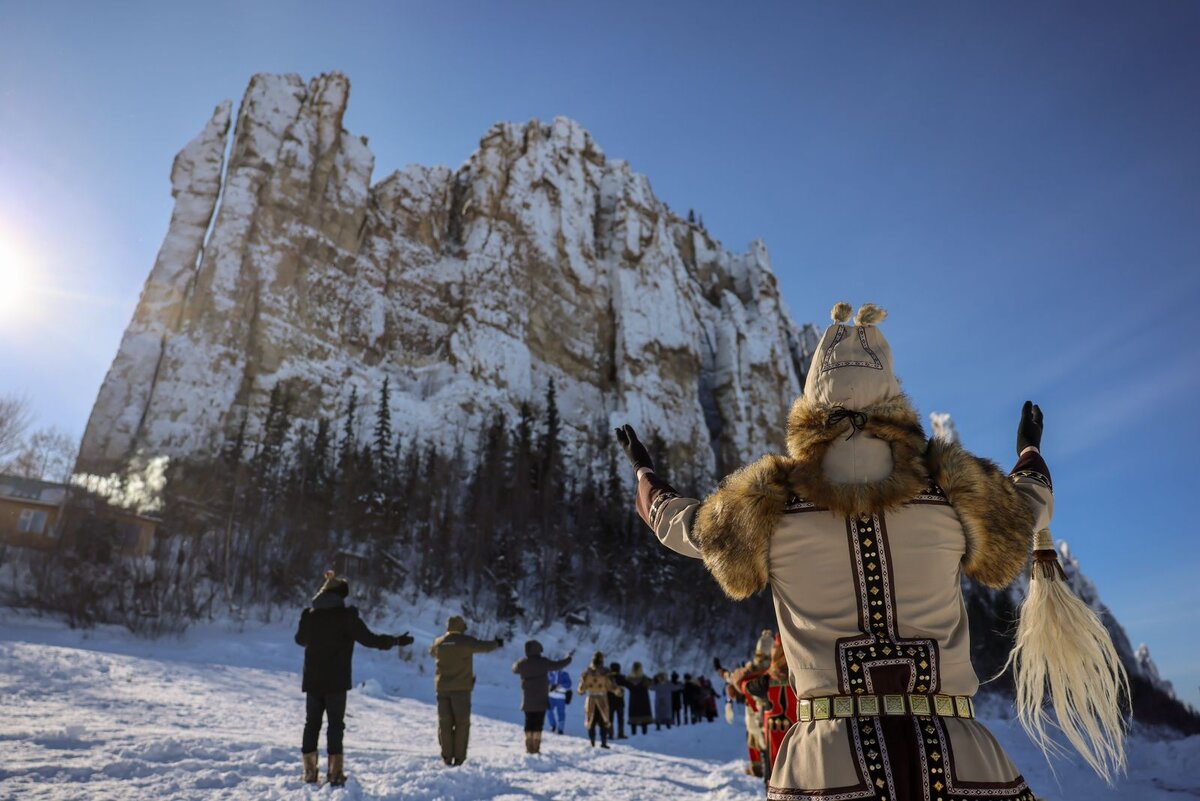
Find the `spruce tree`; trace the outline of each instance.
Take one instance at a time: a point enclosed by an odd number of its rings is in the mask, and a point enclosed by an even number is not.
[[[358,402],[357,393],[357,388],[352,386],[352,389],[343,418],[343,436],[340,445],[339,468],[344,474],[352,463],[354,454],[357,448],[356,429],[356,419]]]
[[[392,431],[390,419],[390,393],[389,389],[390,377],[386,377],[380,389],[379,399],[374,430],[374,466],[380,487],[389,487],[393,474],[392,447]]]

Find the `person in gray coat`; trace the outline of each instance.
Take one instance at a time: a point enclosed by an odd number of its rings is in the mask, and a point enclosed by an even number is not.
[[[653,690],[654,694],[654,718],[657,732],[665,725],[667,729],[671,729],[673,720],[672,703],[672,697],[676,689],[681,689],[682,685],[669,681],[665,672],[660,672],[654,678]]]
[[[543,656],[543,646],[534,639],[525,643],[526,656],[513,664],[512,672],[521,676],[522,701],[521,708],[525,715],[525,743],[527,752],[531,754],[539,753],[546,712],[549,705],[549,672],[561,670],[570,664],[574,651],[569,652],[562,660],[552,660]]]

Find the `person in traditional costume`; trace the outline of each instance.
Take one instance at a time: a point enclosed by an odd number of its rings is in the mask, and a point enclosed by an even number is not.
[[[756,643],[752,660],[732,670],[725,670],[717,660],[713,662],[718,674],[726,683],[726,695],[744,707],[744,721],[747,732],[747,746],[749,761],[748,773],[758,777],[764,777],[764,753],[766,746],[762,706],[755,697],[746,693],[744,686],[747,682],[765,674],[770,666],[770,656],[775,638],[770,630],[764,630]]]
[[[609,694],[616,686],[608,670],[604,665],[602,652],[596,651],[591,663],[581,676],[578,689],[578,693],[585,698],[585,726],[588,733],[591,746],[595,747],[596,733],[599,729],[602,748],[609,749],[608,738],[611,725],[608,701]]]
[[[960,582],[964,574],[985,587],[1004,588],[1019,577],[1033,552],[1033,568],[1012,654],[1018,716],[1037,745],[1048,752],[1048,712],[1042,702],[1048,689],[1059,729],[1100,776],[1110,781],[1125,765],[1121,695],[1128,697],[1128,680],[1107,632],[1094,614],[1066,586],[1048,528],[1053,508],[1050,472],[1039,450],[1044,418],[1039,407],[1026,401],[1018,428],[1018,461],[1009,473],[949,442],[927,438],[894,373],[891,349],[878,325],[887,313],[871,303],[861,307],[851,324],[849,304],[838,303],[816,351],[803,390],[787,419],[787,453],[765,456],[728,477],[706,501],[682,496],[654,470],[652,459],[630,425],[615,431],[638,476],[637,512],[665,546],[703,562],[729,597],[741,600],[770,586],[798,718],[783,739],[768,783],[770,799],[918,799],[957,798],[1033,801],[1034,796],[1021,773],[976,716],[973,698],[980,682],[970,662],[968,623]]]
[[[780,639],[776,636],[768,670],[743,681],[743,690],[747,696],[756,699],[762,710],[763,729],[762,740],[766,745],[764,749],[765,767],[764,779],[769,778],[787,733],[798,720],[798,699],[790,683],[788,664]]]

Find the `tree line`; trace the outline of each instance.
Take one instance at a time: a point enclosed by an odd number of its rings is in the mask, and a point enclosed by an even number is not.
[[[144,629],[179,629],[191,620],[215,616],[224,608],[265,610],[305,603],[325,568],[347,569],[358,597],[374,602],[384,593],[461,599],[468,610],[512,627],[532,628],[558,621],[585,624],[598,613],[639,630],[752,636],[773,619],[769,597],[740,604],[729,602],[698,561],[683,559],[661,547],[633,510],[634,475],[603,427],[568,452],[554,383],[549,383],[537,403],[522,403],[514,420],[498,410],[486,420],[474,446],[445,448],[416,432],[393,431],[390,381],[385,379],[367,404],[353,388],[335,415],[302,420],[295,413],[297,399],[287,385],[276,384],[253,434],[244,420],[214,457],[173,462],[169,471],[154,554],[145,560],[113,558],[101,574],[80,553],[59,555],[57,572],[48,567],[40,592],[52,594],[73,583],[80,590],[59,604],[77,610],[83,623],[98,605],[121,606],[112,616]],[[651,432],[646,441],[656,455],[670,452],[662,437]],[[69,582],[60,581],[63,568],[75,570]]]

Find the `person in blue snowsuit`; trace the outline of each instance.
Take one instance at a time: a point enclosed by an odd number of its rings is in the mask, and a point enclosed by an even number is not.
[[[547,720],[550,730],[560,734],[564,734],[566,705],[569,701],[572,685],[570,676],[566,670],[551,671],[548,675],[550,687]]]

